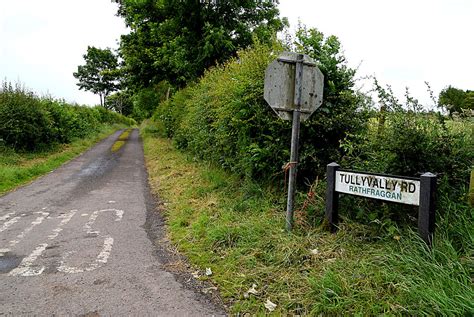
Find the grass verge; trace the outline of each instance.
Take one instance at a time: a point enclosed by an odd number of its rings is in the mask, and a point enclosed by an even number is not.
[[[201,273],[201,279],[210,279],[218,288],[231,313],[263,315],[270,312],[264,305],[268,300],[276,304],[275,315],[381,315],[472,315],[474,311],[472,236],[466,237],[468,251],[464,253],[457,252],[442,231],[438,233],[433,250],[428,250],[413,230],[399,231],[396,237],[374,237],[373,228],[345,220],[337,234],[329,234],[323,228],[299,225],[291,235],[283,230],[285,201],[283,191],[276,195],[262,188],[258,184],[240,179],[208,164],[195,162],[191,157],[174,149],[172,142],[144,133],[144,147],[151,188],[162,200],[171,240]],[[203,272],[210,267],[213,274],[207,277]],[[472,223],[472,219],[467,219],[467,224]]]
[[[70,144],[64,144],[47,151],[34,153],[24,153],[16,152],[9,148],[0,146],[0,195],[19,186],[30,182],[36,178],[49,172],[88,149],[94,144],[108,136],[119,128],[124,128],[121,126],[115,125],[105,127],[98,133],[88,138],[76,140]]]

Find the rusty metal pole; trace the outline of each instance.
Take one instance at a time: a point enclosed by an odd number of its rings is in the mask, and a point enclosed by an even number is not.
[[[291,231],[293,226],[294,200],[296,188],[296,179],[298,159],[298,153],[300,129],[301,113],[300,111],[301,107],[302,92],[303,84],[303,64],[304,54],[298,54],[296,63],[295,74],[295,82],[294,105],[292,123],[291,148],[288,190],[286,222],[286,230]]]

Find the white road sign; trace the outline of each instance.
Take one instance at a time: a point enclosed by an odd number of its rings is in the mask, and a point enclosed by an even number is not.
[[[420,181],[411,179],[399,178],[369,174],[340,171],[336,171],[335,190],[337,192],[344,193],[371,198],[419,206],[420,196]]]

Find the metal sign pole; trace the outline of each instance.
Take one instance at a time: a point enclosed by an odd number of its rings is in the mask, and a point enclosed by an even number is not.
[[[288,192],[286,222],[286,229],[291,232],[293,225],[293,214],[294,200],[296,185],[296,178],[298,159],[298,151],[300,130],[301,112],[301,104],[303,84],[303,64],[304,54],[298,54],[296,62],[294,105],[292,121],[291,149],[290,158],[290,162]]]

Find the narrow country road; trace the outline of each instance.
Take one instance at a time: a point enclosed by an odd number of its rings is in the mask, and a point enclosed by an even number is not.
[[[174,276],[163,269],[159,258],[154,255],[154,247],[145,230],[145,224],[150,205],[142,145],[137,130],[133,130],[128,140],[120,150],[113,153],[110,149],[121,132],[116,133],[77,158],[31,184],[0,197],[0,315],[75,316],[201,316],[222,315],[223,311],[201,295],[183,286]]]

